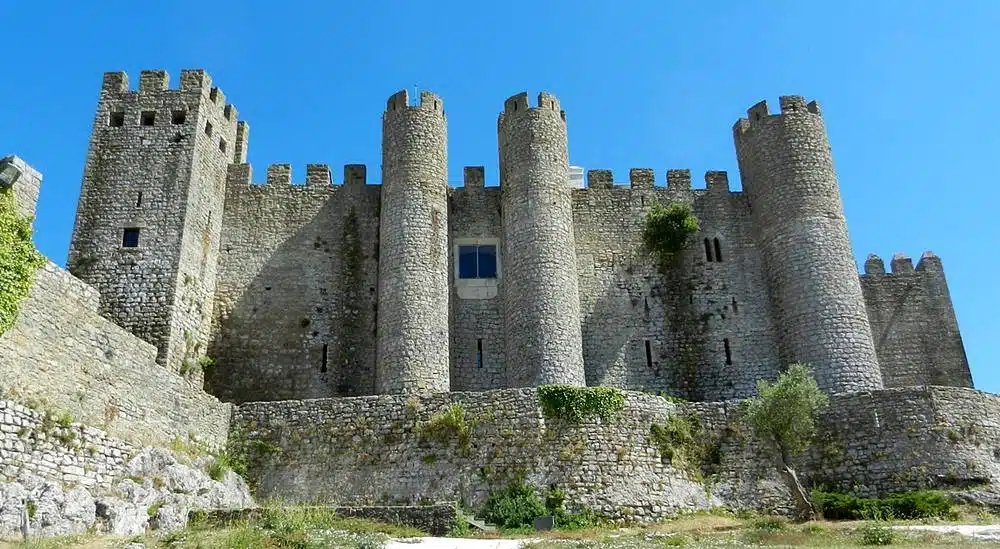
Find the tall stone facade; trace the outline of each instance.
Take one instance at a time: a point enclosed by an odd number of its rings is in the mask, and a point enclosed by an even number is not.
[[[128,77],[122,72],[105,74],[90,144],[68,262],[69,270],[101,293],[101,314],[157,348],[157,362],[177,372],[191,367],[203,355],[209,341],[227,167],[233,161],[237,145],[237,112],[203,70],[182,71],[179,89],[170,89],[166,71],[142,71],[137,92],[129,89]]]
[[[797,97],[782,97],[779,115],[758,104],[733,129],[744,192],[731,192],[726,172],[707,171],[704,188],[693,188],[689,170],[633,168],[621,185],[608,170],[590,170],[587,189],[571,189],[568,180],[568,125],[556,97],[542,93],[533,107],[524,93],[508,98],[498,119],[500,187],[487,186],[482,166],[466,167],[464,187],[447,188],[447,130],[442,98],[424,92],[415,106],[403,92],[390,97],[383,116],[383,183],[369,184],[364,165],[348,164],[339,183],[325,164],[309,164],[300,180],[288,164],[271,164],[261,185],[246,160],[249,129],[203,71],[184,71],[179,91],[168,89],[165,72],[145,71],[137,91],[129,91],[123,73],[106,74],[96,118],[70,258],[70,269],[100,292],[100,314],[157,347],[158,362],[178,371],[206,352],[216,364],[205,372],[206,388],[224,401],[243,402],[422,392],[477,391],[558,383],[660,391],[700,402],[751,396],[757,379],[772,378],[792,361],[810,363],[824,388],[833,393],[922,384],[973,385],[940,261],[927,255],[917,267],[878,271],[874,263],[859,276],[847,232],[830,147],[818,106]],[[690,203],[702,227],[667,270],[643,249],[641,236],[646,212],[655,204]],[[139,229],[137,246],[128,245],[126,229]]]

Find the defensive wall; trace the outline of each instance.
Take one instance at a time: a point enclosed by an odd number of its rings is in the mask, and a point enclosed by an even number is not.
[[[724,505],[730,508],[779,512],[788,510],[792,498],[777,473],[775,453],[751,437],[737,410],[739,402],[676,404],[646,393],[627,392],[625,409],[609,422],[594,418],[577,423],[544,417],[535,389],[510,389],[475,393],[453,393],[421,397],[377,396],[242,404],[233,411],[233,435],[262,442],[250,474],[258,483],[258,496],[342,504],[393,504],[455,500],[477,505],[512,478],[521,478],[541,491],[556,487],[565,491],[569,507],[587,506],[606,515],[650,520],[681,511]],[[834,396],[820,423],[818,440],[795,464],[805,484],[870,495],[921,488],[965,488],[995,483],[1000,476],[995,456],[1000,449],[1000,397],[962,387],[910,387]],[[652,423],[665,423],[669,416],[694,412],[718,444],[710,475],[702,482],[688,470],[674,467],[650,436]],[[434,417],[459,403],[463,412],[461,423],[469,430],[433,430]]]

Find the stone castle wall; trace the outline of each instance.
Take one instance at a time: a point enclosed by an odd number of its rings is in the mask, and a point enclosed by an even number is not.
[[[894,257],[891,263],[891,272],[887,274],[883,261],[876,256],[869,256],[861,281],[879,360],[883,381],[886,387],[897,387],[919,385],[938,385],[962,387],[973,387],[972,377],[940,258],[928,252],[923,255],[915,270],[911,258],[903,256]]]
[[[67,484],[106,488],[121,475],[126,461],[134,450],[132,446],[97,429],[78,423],[60,423],[57,416],[51,416],[44,410],[34,410],[10,400],[0,400],[0,482],[13,481],[25,472],[49,480]]]
[[[260,496],[349,504],[457,500],[480,506],[492,490],[502,488],[511,476],[522,475],[526,482],[543,490],[554,486],[565,490],[570,506],[586,506],[609,515],[653,519],[676,512],[715,505],[772,512],[788,511],[792,499],[777,472],[775,452],[751,437],[738,412],[738,401],[677,405],[644,393],[627,392],[625,411],[609,423],[591,419],[578,424],[544,418],[534,389],[512,389],[477,393],[454,393],[429,397],[376,396],[344,399],[249,403],[234,409],[234,436],[266,441],[251,474],[259,482]],[[931,387],[891,389],[835,396],[820,421],[817,441],[795,464],[805,484],[871,496],[926,487],[951,488],[996,483],[1000,476],[995,454],[1000,446],[1000,397],[964,388]],[[718,460],[708,464],[713,475],[702,485],[687,472],[666,463],[650,436],[651,425],[693,410],[719,443]],[[461,403],[469,430],[466,442],[449,430],[442,439],[420,434],[429,420],[452,403]]]
[[[236,401],[374,394],[376,288],[377,284],[380,187],[366,185],[364,166],[345,166],[344,184],[332,185],[330,171],[326,165],[310,165],[306,171],[306,184],[293,185],[290,165],[275,165],[268,168],[266,185],[251,184],[250,165],[232,166],[228,180],[215,310],[215,337],[208,353],[217,361],[206,379],[206,387],[222,399]]]
[[[156,364],[156,348],[132,335],[99,314],[98,292],[50,262],[39,271],[29,297],[22,303],[19,316],[13,328],[0,337],[0,382],[6,394],[22,399],[45,400],[50,406],[71,412],[74,417],[87,424],[101,426],[111,435],[136,444],[167,444],[176,437],[186,439],[193,434],[210,446],[221,447],[226,442],[231,405],[220,402],[184,378]]]
[[[612,516],[660,517],[684,509],[709,507],[705,489],[663,460],[648,440],[651,422],[661,422],[677,408],[660,397],[630,392],[625,412],[610,424],[595,419],[576,424],[542,417],[535,389],[510,389],[476,393],[455,393],[418,397],[384,395],[339,399],[247,403],[234,410],[233,440],[245,437],[264,441],[269,451],[261,452],[252,476],[257,480],[259,498],[277,497],[293,501],[318,501],[342,504],[395,504],[425,501],[459,501],[481,506],[492,489],[501,488],[512,478],[522,474],[528,483],[544,488],[555,485],[565,490],[569,502],[585,505]],[[439,437],[427,432],[426,424],[452,404],[461,404],[466,435],[445,428]]]

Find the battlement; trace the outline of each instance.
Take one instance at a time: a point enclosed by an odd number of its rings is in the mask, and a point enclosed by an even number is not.
[[[940,258],[931,251],[925,251],[921,256],[915,269],[911,257],[902,253],[898,253],[894,254],[890,263],[891,271],[887,273],[885,267],[883,260],[876,254],[869,254],[864,265],[864,275],[876,276],[881,275],[893,275],[908,274],[924,272],[943,272],[943,267]]]
[[[178,88],[171,88],[169,75],[166,70],[157,69],[155,70],[142,70],[139,77],[138,88],[134,90],[130,89],[130,81],[128,75],[123,71],[106,72],[103,77],[102,88],[102,96],[113,97],[129,94],[149,95],[176,92],[186,93],[197,92],[217,106],[225,119],[234,122],[238,119],[238,112],[235,106],[226,102],[225,96],[221,89],[213,86],[211,76],[202,69],[182,69],[180,76]]]
[[[527,92],[522,92],[508,98],[504,103],[504,108],[503,115],[509,115],[513,113],[535,111],[551,111],[559,114],[559,115],[564,122],[566,118],[565,111],[561,110],[560,104],[557,98],[553,95],[547,92],[540,92],[537,97],[537,106],[532,107],[529,103]]]
[[[407,90],[403,89],[388,98],[386,108],[386,113],[388,113],[410,109],[435,111],[440,113],[444,112],[443,101],[439,95],[429,91],[422,91],[419,95],[419,100],[411,106]]]
[[[798,115],[808,113],[817,115],[821,115],[820,105],[815,101],[807,102],[803,96],[796,96],[779,96],[779,113],[771,114],[766,100],[762,100],[748,109],[746,118],[740,118],[734,126],[734,132],[740,133],[745,131],[753,125],[753,123],[773,117],[792,115]]]
[[[707,171],[704,177],[707,190],[711,192],[729,192],[730,190],[728,178],[728,173],[725,171]]]
[[[485,184],[485,170],[484,166],[466,166],[463,170],[463,184],[464,188],[484,188]]]
[[[633,189],[655,189],[655,171],[650,168],[632,168],[629,172],[629,186]],[[611,189],[615,187],[613,171],[604,169],[593,169],[587,171],[587,188],[592,189]],[[691,171],[687,169],[669,169],[666,174],[666,182],[667,188],[673,191],[691,190]],[[730,191],[727,171],[706,171],[704,176],[708,190],[715,192],[721,191],[726,192]]]
[[[344,175],[342,185],[336,185],[329,164],[313,163],[307,164],[305,168],[305,183],[295,183],[291,164],[285,163],[277,163],[269,165],[266,170],[266,178],[263,184],[253,184],[252,167],[247,162],[229,165],[227,177],[227,184],[231,186],[252,186],[315,187],[348,186],[362,186],[367,185],[366,166],[362,164],[349,164],[344,166]]]

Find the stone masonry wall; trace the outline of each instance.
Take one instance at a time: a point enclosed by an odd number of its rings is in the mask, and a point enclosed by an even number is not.
[[[677,408],[660,397],[629,392],[625,411],[613,421],[588,420],[578,424],[543,418],[535,389],[510,389],[490,392],[437,394],[418,398],[386,395],[337,399],[247,403],[236,408],[233,419],[233,440],[258,440],[259,453],[250,474],[258,483],[258,497],[305,502],[325,502],[343,505],[412,504],[424,501],[461,501],[478,507],[494,489],[503,488],[512,477],[523,474],[526,482],[543,489],[556,485],[565,491],[569,506],[585,505],[608,515],[654,519],[680,510],[710,507],[704,488],[691,480],[687,473],[666,464],[649,440],[651,423],[664,421]],[[457,423],[469,428],[465,435],[453,430],[428,431],[428,425],[452,404],[461,404],[462,417]]]
[[[766,294],[760,291],[763,276],[759,257],[750,234],[747,209],[741,193],[730,193],[724,171],[707,173],[708,190],[692,190],[689,170],[669,170],[667,187],[653,187],[654,171],[647,169],[632,169],[628,186],[614,185],[611,171],[597,170],[589,171],[589,188],[574,191],[574,222],[579,272],[584,349],[588,385],[607,385],[627,389],[655,389],[693,400],[718,400],[753,395],[756,378],[773,378],[779,367]],[[655,204],[691,203],[702,228],[665,272],[643,247],[642,233],[646,212]]]
[[[17,168],[21,170],[21,174],[13,187],[15,207],[18,214],[33,220],[35,216],[42,178],[43,175],[27,164],[20,158],[15,156],[7,157]]]
[[[29,473],[46,479],[68,484],[106,488],[120,475],[129,456],[133,450],[132,446],[95,428],[63,420],[45,410],[35,410],[12,401],[0,400],[0,482],[14,481],[23,473]]]
[[[22,398],[43,399],[55,407],[67,410],[84,423],[101,426],[110,434],[136,444],[167,444],[176,437],[186,439],[193,433],[209,446],[220,447],[226,442],[231,406],[220,402],[184,378],[156,365],[156,348],[135,337],[98,314],[98,292],[50,262],[39,271],[29,297],[22,304],[20,314],[13,328],[0,337],[0,382],[7,393]]]
[[[867,260],[861,281],[874,338],[884,385],[890,387],[933,385],[973,387],[972,377],[941,262],[934,254],[927,252],[921,258],[915,270],[911,258],[898,255],[891,262],[892,271],[888,274],[880,257],[872,255]]]
[[[266,185],[251,184],[251,166],[244,164],[230,168],[217,285],[213,339],[209,352],[216,364],[206,376],[207,389],[227,401],[272,400],[374,394],[375,316],[378,257],[380,186],[366,185],[365,167],[357,164],[344,167],[344,184],[334,185],[327,165],[312,164],[306,167],[305,184],[292,185],[291,167],[285,163],[268,167]]]
[[[948,489],[1000,483],[1000,465],[995,458],[1000,452],[1000,396],[964,388],[943,387],[908,387],[833,396],[818,425],[818,437],[806,453],[794,461],[804,485],[870,496],[926,488]],[[787,488],[776,474],[777,457],[773,450],[752,438],[738,411],[738,401],[719,403],[695,403],[690,405],[721,439],[719,474],[711,483],[712,494],[725,501],[751,507],[755,499],[766,508],[778,509],[789,504]]]

